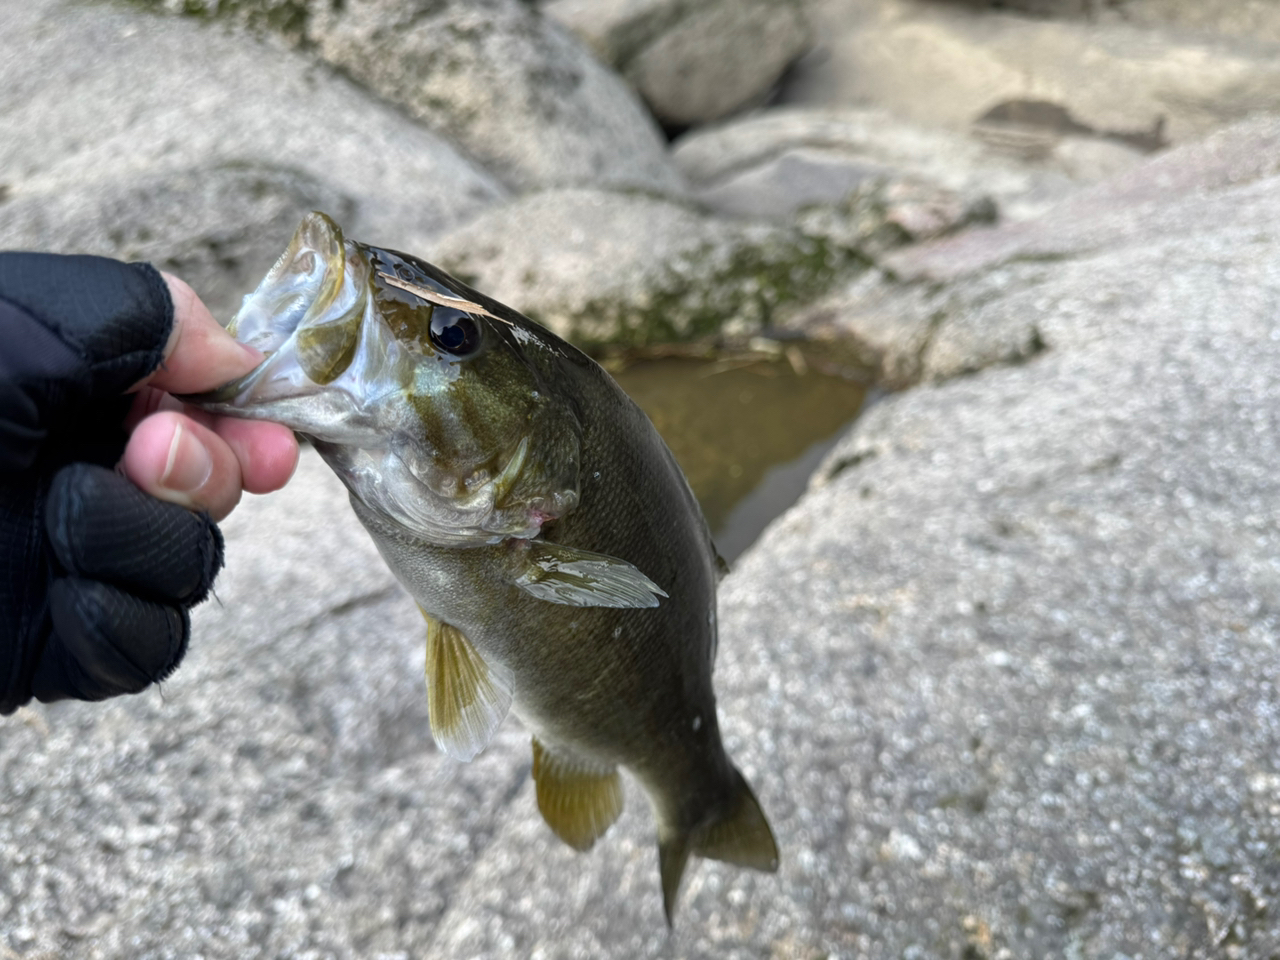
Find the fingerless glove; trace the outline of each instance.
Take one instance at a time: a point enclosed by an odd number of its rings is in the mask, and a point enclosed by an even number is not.
[[[210,518],[148,496],[114,470],[128,438],[123,424],[132,399],[125,392],[158,367],[175,318],[164,279],[148,264],[126,264],[105,258],[27,253],[0,253],[0,714],[9,713],[33,697],[46,702],[68,698],[95,700],[138,691],[172,673],[185,653],[190,632],[189,609],[206,597],[223,560],[223,539]]]

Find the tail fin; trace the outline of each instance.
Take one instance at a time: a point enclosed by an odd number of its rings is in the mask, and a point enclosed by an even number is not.
[[[669,929],[673,926],[675,903],[690,854],[690,848],[687,836],[680,835],[659,841],[660,874],[663,896],[664,912]]]
[[[752,791],[740,773],[734,767],[732,774],[734,781],[732,798],[716,818],[702,825],[690,834],[679,833],[659,838],[659,862],[665,914],[669,928],[672,924],[677,895],[690,854],[767,872],[776,872],[779,862],[779,853],[773,833]]]
[[[701,827],[694,840],[692,852],[700,856],[766,872],[776,872],[779,861],[779,854],[775,838],[754,794],[736,767],[732,772],[736,782],[733,797],[721,817]]]

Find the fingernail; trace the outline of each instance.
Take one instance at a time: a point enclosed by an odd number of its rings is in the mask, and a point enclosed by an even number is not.
[[[191,493],[202,487],[209,478],[213,469],[212,455],[189,429],[178,423],[171,441],[165,466],[159,482],[160,486],[177,493]]]

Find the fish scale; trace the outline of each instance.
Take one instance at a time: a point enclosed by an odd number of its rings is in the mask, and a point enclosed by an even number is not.
[[[509,709],[532,731],[538,807],[553,832],[576,849],[588,850],[622,812],[619,767],[636,777],[650,800],[657,827],[663,903],[668,922],[691,854],[767,871],[777,870],[778,848],[758,801],[723,749],[712,682],[716,640],[715,591],[723,569],[699,507],[674,458],[645,415],[591,358],[532,321],[411,256],[345,240],[336,223],[312,213],[228,329],[267,354],[255,372],[191,401],[216,412],[279,421],[309,437],[349,490],[352,506],[389,566],[420,607],[427,621],[427,685],[433,736],[447,753],[466,761],[483,749]]]

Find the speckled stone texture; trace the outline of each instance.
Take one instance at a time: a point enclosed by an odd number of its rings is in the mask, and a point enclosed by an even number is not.
[[[700,862],[689,873],[674,934],[663,926],[651,817],[633,788],[622,821],[586,856],[555,841],[535,813],[526,736],[510,721],[476,762],[460,766],[434,750],[427,730],[419,617],[349,512],[339,485],[311,455],[285,492],[245,503],[227,523],[228,567],[214,600],[198,611],[190,660],[162,691],[101,705],[55,704],[0,721],[0,955],[30,958],[462,958],[477,957],[886,958],[1269,957],[1280,951],[1280,693],[1276,686],[1280,621],[1280,175],[1256,164],[1248,175],[1162,193],[1158,205],[1115,201],[1096,243],[992,263],[974,253],[946,283],[954,310],[935,325],[966,330],[976,368],[1002,355],[983,346],[1018,317],[1035,324],[1044,348],[1015,365],[997,365],[881,399],[832,453],[806,497],[769,529],[722,585],[718,699],[727,746],[769,811],[784,857],[776,877]]]
[[[63,0],[0,4],[0,248],[27,248],[150,260],[187,278],[224,321],[275,260],[305,212],[318,207],[340,218],[346,228],[369,242],[414,249],[506,197],[506,189],[452,146],[325,66],[282,45],[220,25],[143,13],[124,4],[85,4]]]
[[[803,3],[790,0],[553,0],[538,7],[548,18],[563,24],[633,85],[659,120],[671,126],[695,125],[726,117],[766,98],[769,89],[794,59],[803,53],[811,41]]]
[[[343,4],[317,3],[307,33],[323,58],[455,142],[511,186],[521,190],[569,186],[594,186],[680,194],[684,184],[669,160],[656,123],[624,81],[593,58],[586,48],[562,29],[516,0],[360,0]]]
[[[1033,16],[1027,7],[1060,6],[1031,0],[1003,0],[999,4],[924,3],[913,0],[812,0],[814,30],[827,54],[804,63],[790,81],[785,99],[803,104],[877,106],[924,125],[966,129],[995,106],[1017,100],[1048,101],[1068,110],[1076,121],[1097,131],[1157,134],[1175,144],[1191,142],[1256,111],[1280,109],[1280,20],[1275,3],[1211,0],[1152,0],[1120,6],[1094,4],[1097,16],[1056,21]],[[1124,17],[1128,7],[1134,8],[1134,20]]]

